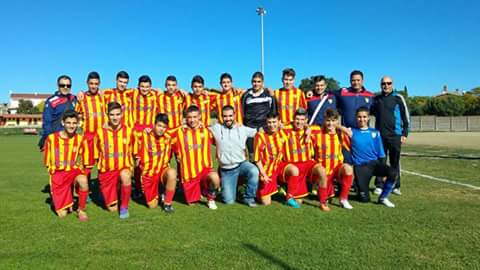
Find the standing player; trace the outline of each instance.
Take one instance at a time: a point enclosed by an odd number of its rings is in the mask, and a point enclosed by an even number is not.
[[[282,78],[283,86],[281,89],[274,91],[274,96],[277,102],[279,115],[281,123],[284,125],[291,123],[294,119],[295,112],[300,108],[307,109],[307,102],[304,94],[302,90],[295,88],[294,83],[296,74],[294,70],[290,68],[288,68],[282,71]]]
[[[284,168],[282,172],[283,179],[287,184],[287,205],[296,208],[300,208],[301,198],[308,196],[307,178],[312,182],[321,181],[326,179],[325,172],[320,164],[317,164],[313,159],[313,155],[311,140],[307,123],[307,111],[301,107],[295,112],[294,121],[283,129],[286,135],[287,139],[284,143],[283,150],[283,164],[280,166]],[[321,204],[319,209],[324,210],[329,207],[325,204]],[[320,186],[326,187],[326,183],[320,183]]]
[[[243,124],[243,113],[241,101],[242,99],[242,92],[234,90],[232,86],[232,76],[228,73],[223,73],[220,77],[220,84],[222,88],[222,92],[215,96],[215,100],[212,104],[212,109],[216,111],[218,120],[220,124],[223,124],[223,120],[222,111],[223,107],[228,105],[234,108],[235,113],[235,117],[234,121],[239,124]]]
[[[343,162],[342,145],[349,144],[349,137],[344,133],[337,129],[339,122],[339,115],[337,111],[333,109],[327,109],[323,118],[324,122],[321,128],[316,126],[312,127],[313,141],[315,155],[317,163],[320,163],[325,171],[327,179],[326,180],[327,186],[320,186],[318,195],[321,203],[326,205],[327,197],[334,195],[333,184],[335,178],[341,187],[340,196],[340,205],[346,209],[351,209],[353,208],[348,201],[348,197],[353,178],[353,170],[352,166]],[[327,206],[322,210],[329,211],[329,207]]]
[[[336,101],[335,96],[327,91],[327,86],[328,84],[326,79],[323,75],[314,77],[314,89],[312,97],[307,99],[307,106],[309,121],[309,125],[315,125],[320,126],[324,123],[323,119],[326,109],[336,109]]]
[[[61,123],[64,128],[64,130],[49,134],[45,142],[44,163],[50,174],[51,194],[54,208],[59,217],[63,218],[68,214],[68,210],[73,206],[73,199],[72,188],[75,183],[80,187],[77,191],[79,199],[77,212],[80,220],[85,221],[89,219],[85,211],[88,194],[88,183],[86,175],[81,169],[77,161],[83,152],[84,145],[84,141],[82,136],[76,133],[78,125],[78,116],[76,112],[72,111],[66,111],[62,117]]]
[[[351,148],[352,158],[354,166],[355,178],[357,182],[359,198],[361,202],[370,202],[369,189],[369,184],[372,176],[386,177],[383,190],[378,199],[378,203],[392,208],[396,206],[387,199],[393,189],[398,176],[396,170],[385,164],[385,155],[379,131],[368,126],[369,116],[369,108],[362,107],[357,110],[357,124],[359,128],[355,128],[351,129],[343,128],[343,132],[347,133],[351,138]]]
[[[142,188],[149,208],[156,208],[158,205],[158,193],[159,183],[165,184],[166,188],[164,206],[165,212],[169,213],[173,212],[172,202],[175,191],[177,174],[175,169],[170,168],[169,164],[171,157],[171,136],[166,132],[168,124],[168,116],[165,114],[158,114],[155,119],[154,125],[152,130],[148,132],[143,132],[138,144],[138,155],[140,163],[141,177]]]
[[[211,146],[215,142],[212,134],[205,126],[201,127],[201,116],[200,109],[196,106],[190,106],[185,110],[184,115],[186,119],[186,127],[178,129],[174,134],[174,144],[173,149],[177,157],[181,172],[181,184],[183,188],[185,197],[187,204],[191,204],[200,200],[202,194],[206,195],[208,200],[207,206],[214,211],[217,207],[215,202],[216,192],[220,184],[220,179],[218,173],[214,171],[211,153]]]
[[[213,93],[205,94],[204,87],[204,80],[201,76],[197,75],[192,78],[191,87],[193,92],[187,96],[185,104],[185,108],[195,105],[200,111],[200,116],[201,122],[205,128],[210,125],[211,115],[211,110],[213,106],[213,103],[217,95]]]
[[[279,123],[278,114],[274,113],[269,113],[266,117],[267,126],[266,131],[257,132],[254,143],[254,160],[260,172],[260,180],[257,192],[257,198],[265,205],[271,205],[271,196],[278,192],[278,179],[281,175],[283,170],[281,166],[283,157],[282,155],[284,144],[287,139],[285,133],[279,129]]]
[[[174,130],[182,125],[183,104],[185,100],[184,96],[177,86],[177,80],[175,76],[170,75],[166,78],[165,85],[166,89],[165,93],[160,93],[157,100],[158,102],[157,106],[159,113],[163,113],[168,115],[168,130]]]
[[[105,204],[108,210],[112,212],[118,210],[118,196],[117,191],[119,183],[121,183],[120,194],[120,218],[124,219],[129,217],[128,206],[131,194],[131,180],[133,165],[133,150],[132,152],[133,139],[132,128],[125,126],[122,119],[122,106],[116,102],[112,102],[107,105],[108,121],[107,126],[97,131],[95,145],[99,154],[98,164],[100,189],[104,199]]]
[[[103,93],[104,103],[105,108],[111,102],[115,102],[119,103],[122,107],[123,116],[122,119],[122,124],[127,127],[133,127],[133,122],[131,110],[132,106],[131,104],[132,96],[135,91],[134,89],[126,89],[129,81],[129,74],[125,71],[119,71],[116,76],[116,88],[112,89],[105,89]]]

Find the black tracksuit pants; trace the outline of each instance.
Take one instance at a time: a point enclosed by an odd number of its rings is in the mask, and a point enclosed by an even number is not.
[[[400,141],[401,136],[396,136],[392,137],[382,137],[382,140],[385,153],[388,158],[390,167],[395,170],[398,177],[396,183],[395,188],[400,188],[400,165],[401,143],[401,139]],[[382,177],[377,177],[375,180],[375,186],[378,188],[383,188],[383,181]]]
[[[373,176],[383,177],[387,177],[387,181],[391,183],[390,187],[392,187],[397,179],[397,175],[396,170],[385,164],[379,160],[375,160],[364,164],[354,166],[355,180],[357,184],[359,200],[362,202],[370,202],[369,187],[370,181]]]

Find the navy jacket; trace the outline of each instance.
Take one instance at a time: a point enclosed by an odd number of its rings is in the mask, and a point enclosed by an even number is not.
[[[343,88],[335,92],[335,95],[337,103],[337,107],[342,117],[342,124],[347,127],[352,128],[357,128],[356,119],[356,111],[361,107],[365,107],[370,110],[373,103],[374,94],[364,88],[358,93],[354,90],[350,88]]]
[[[308,122],[310,123],[314,113],[317,107],[325,96],[326,94],[326,99],[315,118],[316,119],[313,119],[312,125],[317,125],[321,126],[323,124],[324,116],[325,111],[330,108],[332,109],[336,109],[336,100],[335,96],[331,93],[328,92],[321,96],[319,96],[315,95],[307,100],[307,108],[309,120]]]

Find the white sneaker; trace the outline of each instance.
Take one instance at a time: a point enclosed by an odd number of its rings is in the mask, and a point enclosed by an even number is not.
[[[352,205],[350,204],[348,200],[340,200],[340,204],[342,208],[347,209],[353,209]]]
[[[394,188],[396,189],[393,189],[392,193],[399,196],[402,195],[402,194],[399,188]]]
[[[379,200],[379,203],[384,205],[390,208],[394,208],[396,206],[391,202],[390,202],[388,198],[384,198],[383,200]]]
[[[373,193],[377,195],[380,195],[381,194],[383,190],[380,188],[375,188],[374,192]]]
[[[208,200],[207,204],[208,208],[212,210],[216,210],[218,208],[214,200]]]

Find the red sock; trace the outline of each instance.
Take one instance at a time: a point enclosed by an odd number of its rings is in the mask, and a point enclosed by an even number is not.
[[[170,205],[172,202],[175,192],[175,190],[166,190],[165,195],[165,204]]]
[[[347,200],[352,183],[353,179],[353,175],[343,175],[342,179],[341,188],[340,199],[343,200]]]
[[[334,185],[334,177],[335,176],[331,175],[327,177],[327,196],[329,197],[333,197],[335,196]]]
[[[88,190],[79,190],[77,191],[78,195],[78,206],[79,210],[85,210],[86,206],[87,199],[89,192]]]
[[[327,198],[328,194],[327,187],[319,187],[318,195],[320,203],[326,203]]]
[[[297,195],[300,195],[298,194],[298,190],[299,180],[300,176],[290,176],[287,181],[287,200]]]
[[[131,185],[125,186],[122,185],[121,188],[121,208],[128,208],[128,206],[131,194]]]

